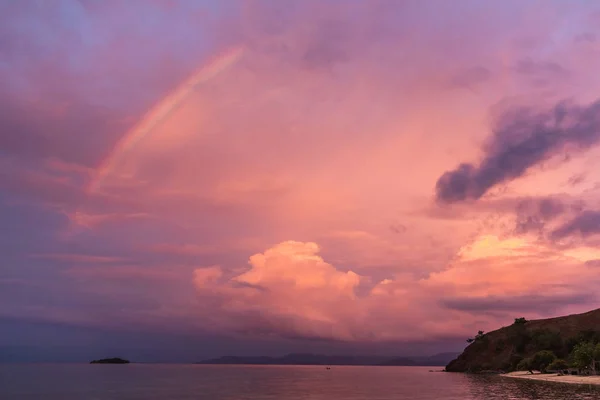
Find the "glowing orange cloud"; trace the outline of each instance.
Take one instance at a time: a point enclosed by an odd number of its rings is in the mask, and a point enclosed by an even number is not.
[[[561,257],[525,240],[503,239],[488,235],[476,239],[459,251],[456,260],[443,271],[422,279],[404,272],[376,282],[350,271],[345,272],[324,260],[319,254],[320,248],[316,243],[291,241],[282,242],[263,252],[252,255],[249,260],[250,269],[235,276],[227,275],[219,265],[195,269],[193,280],[203,303],[212,304],[202,317],[212,321],[215,329],[238,331],[266,330],[279,335],[316,337],[343,340],[410,340],[425,336],[442,336],[450,332],[468,334],[475,322],[493,327],[510,321],[513,303],[529,298],[531,302],[545,302],[544,293],[552,287],[551,295],[566,299],[576,299],[580,294],[573,291],[570,285],[581,287],[598,273],[593,266],[585,266],[579,258]],[[478,307],[489,307],[489,303],[496,301],[500,304],[495,316],[481,317]],[[529,316],[537,316],[541,312],[526,308]],[[565,272],[565,265],[578,266]],[[371,289],[359,292],[361,285]],[[238,317],[253,314],[251,319]],[[218,303],[219,310],[211,308]]]

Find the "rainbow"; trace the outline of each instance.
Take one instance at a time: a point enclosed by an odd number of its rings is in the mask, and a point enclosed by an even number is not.
[[[167,95],[155,105],[138,121],[136,125],[123,136],[117,143],[106,159],[103,161],[96,171],[95,176],[88,188],[88,192],[93,193],[100,189],[106,177],[113,171],[123,157],[143,139],[160,123],[194,90],[196,86],[213,78],[228,67],[235,63],[242,56],[243,50],[241,47],[236,47],[219,55],[211,62],[197,70],[185,81]]]

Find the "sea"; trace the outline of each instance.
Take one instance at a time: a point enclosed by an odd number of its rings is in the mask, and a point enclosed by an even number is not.
[[[416,400],[555,400],[600,399],[600,388],[592,386],[529,381],[496,376],[434,372],[441,367],[415,367],[331,366],[329,370],[324,366],[253,366],[211,365],[133,364],[126,365],[54,364],[0,364],[0,400],[191,400],[195,399],[222,400]]]

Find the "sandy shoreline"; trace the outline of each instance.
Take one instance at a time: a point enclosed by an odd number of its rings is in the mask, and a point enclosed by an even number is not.
[[[575,384],[579,384],[600,385],[600,376],[596,375],[596,376],[561,375],[555,374],[544,374],[536,373],[532,375],[528,372],[524,371],[518,371],[500,375],[502,376],[519,379],[524,379],[544,381],[553,382]]]

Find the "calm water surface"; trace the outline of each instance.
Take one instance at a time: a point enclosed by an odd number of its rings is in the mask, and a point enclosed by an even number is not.
[[[398,400],[402,399],[421,400],[518,400],[525,399],[550,400],[600,399],[600,389],[594,387],[529,381],[489,376],[471,376],[459,374],[432,372],[426,367],[333,367],[329,370],[318,366],[222,366],[137,364],[123,365],[68,365],[0,365],[0,400],[42,399],[47,400],[164,400],[204,399],[217,400],[245,399],[250,400],[350,400],[368,399],[377,400]]]

